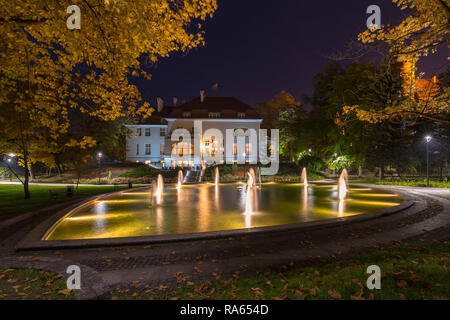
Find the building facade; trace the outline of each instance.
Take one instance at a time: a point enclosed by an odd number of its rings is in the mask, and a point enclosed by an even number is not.
[[[256,163],[258,159],[258,134],[262,120],[253,108],[235,98],[223,97],[205,97],[202,93],[201,96],[179,106],[164,107],[161,100],[158,100],[158,110],[149,118],[143,120],[137,124],[126,126],[133,132],[127,142],[127,153],[126,160],[151,164],[158,167],[197,167],[210,164],[226,162],[231,163],[243,160],[250,163]],[[181,139],[180,132],[184,132]],[[184,134],[188,133],[187,140]],[[182,131],[176,129],[186,129]]]

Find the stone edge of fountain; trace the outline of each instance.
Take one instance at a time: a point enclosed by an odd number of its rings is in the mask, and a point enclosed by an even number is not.
[[[121,191],[109,193],[91,198],[69,207],[69,212],[67,208],[59,211],[39,224],[21,241],[15,247],[15,251],[24,251],[66,249],[106,247],[138,245],[192,241],[203,240],[209,240],[225,238],[236,236],[243,236],[261,234],[274,234],[282,232],[305,231],[334,227],[341,225],[354,223],[371,220],[401,212],[410,208],[415,204],[414,196],[403,190],[395,191],[404,198],[403,202],[396,206],[373,211],[363,214],[352,216],[334,218],[308,222],[262,227],[217,231],[193,233],[131,237],[95,239],[53,240],[41,240],[62,219],[70,214],[76,209],[93,201],[99,198],[117,193],[121,193],[128,190],[121,190]],[[364,184],[364,186],[369,186],[374,189],[383,190],[383,188],[376,185],[370,185]],[[132,190],[138,190],[147,188],[149,187],[140,187]],[[363,186],[355,183],[353,186]]]

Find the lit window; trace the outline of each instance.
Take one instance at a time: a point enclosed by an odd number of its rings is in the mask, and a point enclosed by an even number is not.
[[[183,112],[183,118],[190,118],[191,116],[191,112]]]
[[[209,118],[220,118],[220,112],[211,112],[209,113],[208,114]]]
[[[151,153],[151,145],[149,144],[145,144],[145,153],[146,155],[150,155]]]
[[[136,136],[141,136],[142,134],[142,129],[141,128],[137,128],[136,131]]]
[[[237,144],[233,144],[233,151],[232,149],[233,153],[232,151],[233,155],[237,155]]]
[[[136,147],[136,155],[139,155],[139,144],[137,144]]]
[[[145,128],[145,136],[150,136],[151,135],[151,131],[150,128]]]
[[[160,153],[161,155],[164,154],[165,144],[160,144]]]
[[[241,112],[240,112],[237,114],[238,118],[245,118],[246,114]]]
[[[246,154],[249,155],[251,154],[251,144],[246,144]]]
[[[166,128],[160,128],[160,136],[162,136],[162,137],[166,135]]]

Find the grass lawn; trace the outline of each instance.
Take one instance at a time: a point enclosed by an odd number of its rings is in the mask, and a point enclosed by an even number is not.
[[[350,183],[366,183],[382,185],[390,185],[403,186],[407,186],[426,187],[426,180],[410,180],[390,181],[386,180],[382,181],[377,180],[373,179],[375,180],[350,180]],[[445,188],[450,188],[450,182],[440,181],[430,181],[430,187]]]
[[[50,198],[49,189],[65,189],[67,186],[52,186],[30,185],[31,199],[25,200],[24,199],[23,185],[0,185],[0,220],[4,217],[8,217],[12,214],[25,212],[41,208],[73,199],[73,198],[67,197],[65,193],[60,195],[56,198]],[[79,186],[78,190],[74,189],[74,197],[84,197],[111,192],[114,191],[114,186]],[[119,187],[116,189],[122,189],[126,187]]]
[[[180,288],[174,291],[164,288],[144,288],[139,290],[115,289],[112,293],[112,299],[234,299],[355,299],[450,299],[450,252],[449,248],[444,248],[421,244],[409,244],[376,251],[354,259],[326,264],[318,263],[308,267],[296,268],[281,272],[270,272],[246,279],[235,278],[226,280],[218,280],[201,284],[192,284],[188,278],[183,279],[183,275],[173,275],[180,279]],[[378,265],[381,269],[381,290],[368,290],[366,284],[368,276],[366,270],[369,265]]]
[[[62,277],[63,276],[41,270],[31,269],[5,269],[0,271],[0,300],[35,299],[50,299],[54,300],[71,299],[75,299],[74,294],[67,289],[66,282]]]

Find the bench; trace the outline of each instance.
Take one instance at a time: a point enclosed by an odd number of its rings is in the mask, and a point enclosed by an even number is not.
[[[51,189],[49,190],[50,198],[57,198],[59,195],[66,194],[66,189],[62,189],[62,188],[60,189]]]

